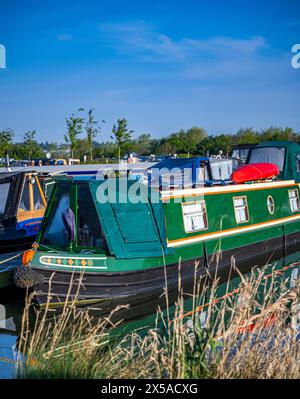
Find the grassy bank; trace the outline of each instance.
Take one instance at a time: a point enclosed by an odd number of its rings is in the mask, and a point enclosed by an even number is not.
[[[239,285],[232,291],[229,284],[227,291],[222,297],[218,297],[218,284],[217,280],[210,289],[194,295],[189,301],[192,305],[192,309],[186,310],[184,295],[180,296],[172,312],[158,312],[152,325],[146,329],[135,329],[125,336],[118,336],[119,325],[113,325],[109,318],[98,320],[76,308],[75,304],[65,306],[61,314],[53,316],[50,310],[37,314],[33,328],[30,328],[29,299],[23,315],[22,332],[19,344],[20,350],[26,354],[26,363],[19,367],[19,378],[300,378],[300,355],[296,329],[297,325],[297,304],[299,300],[299,278],[291,288],[290,281],[282,273],[274,272],[266,277],[263,271],[257,271],[246,279],[241,276]]]

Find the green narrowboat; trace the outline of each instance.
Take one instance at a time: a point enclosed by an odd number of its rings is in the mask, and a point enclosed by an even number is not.
[[[165,294],[167,290],[169,303],[177,300],[179,280],[185,294],[190,295],[193,291],[195,282],[217,277],[222,284],[240,273],[248,273],[253,267],[268,265],[278,260],[288,263],[299,259],[300,239],[300,217],[299,184],[292,180],[267,180],[235,184],[229,180],[215,181],[211,178],[208,157],[176,161],[176,172],[172,171],[171,185],[162,187],[161,181],[166,179],[159,173],[159,185],[145,184],[129,179],[65,178],[57,178],[45,215],[37,241],[32,250],[24,254],[22,272],[31,276],[31,283],[26,282],[35,289],[37,302],[43,307],[50,301],[50,306],[59,307],[75,298],[78,304],[107,316],[117,305],[129,305],[120,315],[128,319],[152,313],[157,307],[166,305]],[[180,174],[180,166],[184,165],[182,177],[190,176],[189,183],[183,187],[176,180]]]

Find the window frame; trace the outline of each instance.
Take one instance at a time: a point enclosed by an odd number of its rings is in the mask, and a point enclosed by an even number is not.
[[[12,182],[10,181],[5,181],[0,183],[0,188],[3,185],[8,185],[8,188],[5,200],[5,204],[3,208],[3,212],[0,211],[0,216],[3,217],[6,213],[8,207],[10,194],[11,190]]]
[[[88,250],[95,254],[108,255],[107,250],[100,250],[98,247],[82,246],[79,245],[78,231],[78,189],[81,184],[85,184],[87,183],[78,182],[66,183],[67,186],[69,186],[69,208],[73,211],[75,218],[75,234],[74,241],[70,242],[67,246],[52,244],[43,244],[43,240],[45,236],[46,230],[47,227],[51,218],[53,205],[54,207],[57,202],[59,189],[65,182],[62,180],[58,183],[56,183],[52,191],[48,206],[47,206],[42,226],[38,234],[37,242],[50,248],[57,250],[67,250],[73,253],[81,253],[84,251]]]
[[[295,160],[296,158],[296,172],[300,172],[300,153],[299,151],[296,155]]]
[[[25,177],[23,182],[22,189],[19,200],[18,204],[17,215],[17,220],[20,222],[28,219],[29,218],[35,219],[39,218],[43,218],[47,207],[47,202],[41,187],[39,179],[37,175],[29,173]],[[35,209],[34,189],[33,184],[34,184],[40,196],[41,200],[41,206],[39,209]],[[27,191],[26,195],[28,201],[29,209],[24,209],[20,207],[23,196],[25,190]],[[31,182],[31,179],[34,179],[34,183]]]
[[[47,231],[55,216],[55,212],[57,211],[57,206],[54,211],[53,206],[58,203],[57,200],[63,196],[59,192],[63,183],[58,183],[52,192],[50,200],[46,209],[42,223],[41,229],[39,231],[37,238],[37,243],[39,243],[43,246],[57,250],[65,250],[67,249],[72,251],[73,247],[73,242],[74,244],[77,238],[76,236],[77,232],[75,232],[75,240],[67,245],[59,245],[51,243],[44,243],[45,236]],[[71,199],[71,193],[72,185],[70,185],[68,193],[69,197],[69,207],[74,213],[74,208],[72,208]]]
[[[288,190],[288,194],[290,209],[292,213],[295,213],[300,211],[300,205],[299,194],[299,190],[295,188],[296,189],[290,189]],[[293,199],[296,199],[298,204],[298,206],[296,210],[293,210],[292,207],[291,202],[292,204],[291,200]],[[292,192],[296,193],[296,197],[292,198],[290,197],[290,193]]]
[[[209,225],[208,220],[207,209],[205,200],[196,200],[194,201],[190,201],[181,203],[182,216],[183,222],[184,230],[186,234],[191,234],[197,232],[204,231],[208,230]],[[184,212],[184,207],[190,205],[198,205],[196,204],[202,205],[204,206],[204,210],[200,212],[205,215],[204,221],[204,225],[205,227],[203,228],[190,231],[187,231],[185,223],[185,218],[186,214]]]
[[[243,224],[248,223],[250,219],[250,215],[248,203],[247,197],[246,195],[242,195],[240,196],[236,196],[232,197],[233,205],[234,210],[235,220],[237,224]],[[241,199],[245,200],[246,204],[245,206],[246,214],[247,219],[244,221],[238,221],[237,218],[237,208],[235,205],[235,200],[239,200],[237,199]]]

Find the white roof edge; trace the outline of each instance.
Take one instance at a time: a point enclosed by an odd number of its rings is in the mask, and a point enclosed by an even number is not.
[[[230,185],[209,187],[192,188],[188,189],[173,190],[165,191],[161,191],[161,198],[172,196],[178,196],[198,194],[202,194],[215,192],[240,191],[244,191],[251,190],[259,188],[275,188],[279,186],[288,186],[296,183],[294,180],[281,180],[283,181],[269,182],[259,183]]]

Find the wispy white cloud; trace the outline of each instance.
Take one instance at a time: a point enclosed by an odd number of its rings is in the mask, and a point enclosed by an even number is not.
[[[101,24],[100,31],[102,42],[114,49],[121,55],[139,61],[150,63],[163,63],[172,65],[172,71],[176,70],[177,76],[199,80],[212,79],[216,81],[241,78],[264,79],[274,79],[290,72],[289,53],[280,52],[272,48],[263,36],[255,36],[246,38],[222,36],[203,38],[205,37],[194,38],[184,37],[177,39],[155,30],[143,21],[135,21],[131,23],[121,23]]]
[[[246,39],[237,39],[229,37],[216,37],[199,39],[183,38],[176,40],[165,34],[153,30],[142,21],[136,21],[132,23],[108,24],[104,24],[100,26],[101,31],[108,43],[118,50],[119,52],[126,53],[138,58],[150,61],[160,62],[183,61],[211,57],[215,58],[217,57],[232,56],[232,54],[238,54],[244,57],[251,57],[257,54],[261,50],[267,47],[267,42],[263,37],[259,36]]]
[[[68,41],[73,39],[73,35],[64,33],[60,33],[56,35],[56,39],[59,41]]]

